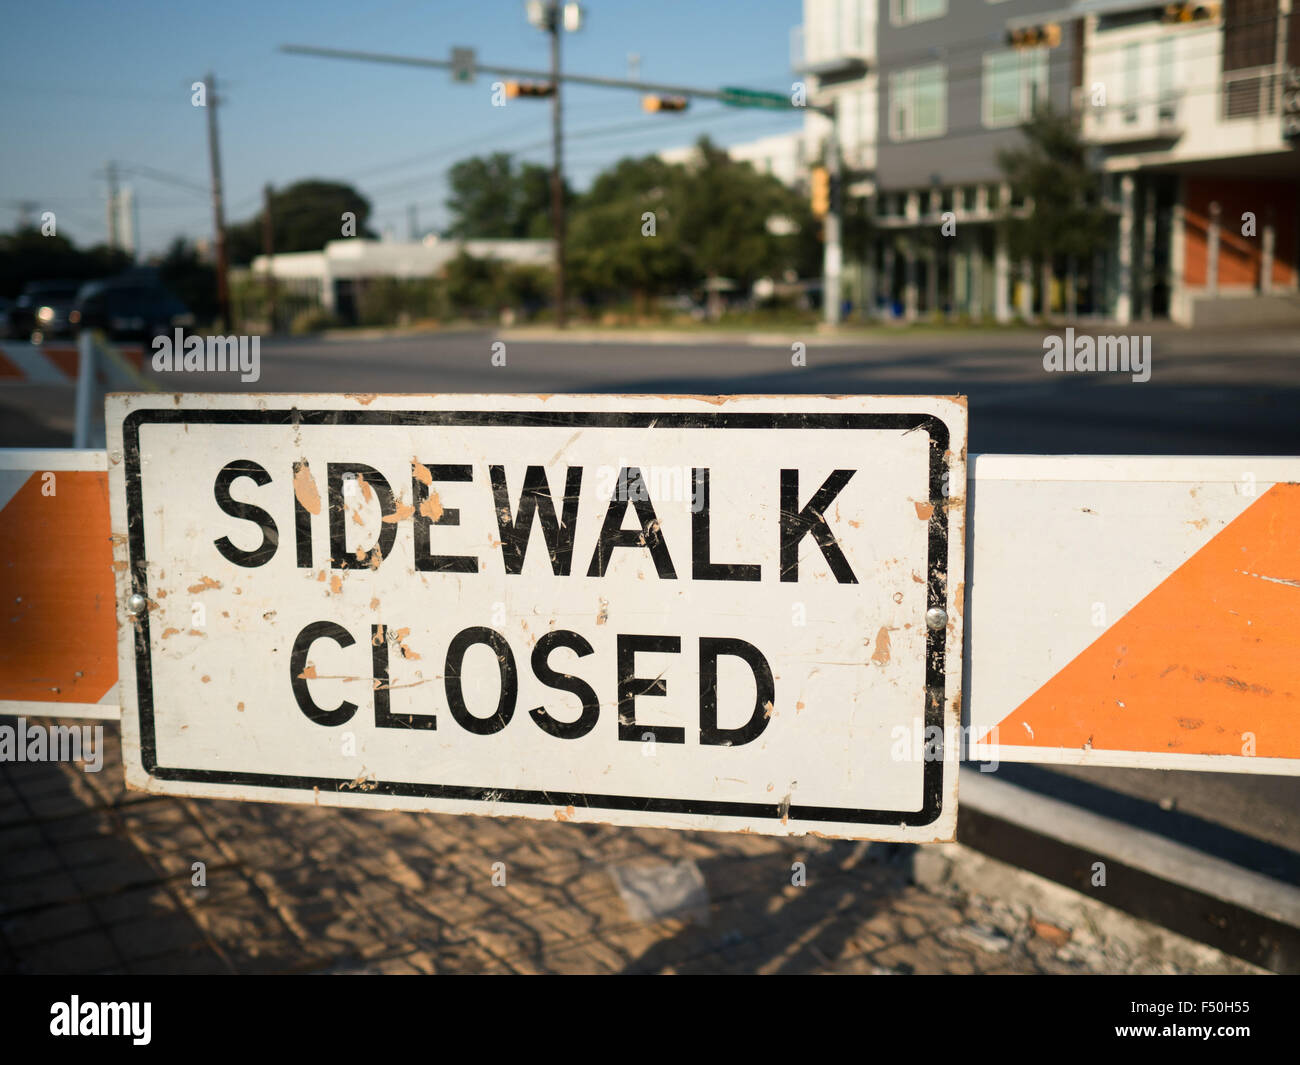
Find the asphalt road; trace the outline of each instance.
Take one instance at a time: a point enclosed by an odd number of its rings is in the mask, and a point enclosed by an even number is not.
[[[465,331],[400,337],[269,340],[261,346],[261,377],[255,384],[242,384],[236,374],[149,373],[163,389],[182,391],[350,392],[539,392],[891,394],[963,394],[969,396],[971,453],[1300,455],[1300,334],[1293,331],[1187,331],[1147,325],[1152,337],[1151,377],[1144,383],[1118,373],[1048,373],[1043,368],[1043,332],[1030,331],[888,333],[851,341],[792,335],[763,341],[682,338],[676,343],[579,339],[546,340],[524,332]],[[1051,770],[1004,766],[1008,778],[1102,809],[1285,880],[1300,881],[1300,778],[1096,769]],[[0,384],[0,446],[66,446],[71,440],[73,389]],[[791,365],[794,343],[806,344],[806,366]],[[493,366],[493,344],[503,340],[506,366]]]

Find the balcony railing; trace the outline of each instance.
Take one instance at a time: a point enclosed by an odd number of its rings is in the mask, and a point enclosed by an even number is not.
[[[1270,116],[1280,114],[1285,75],[1284,69],[1277,65],[1269,65],[1224,73],[1222,77],[1219,94],[1219,119],[1225,121]]]
[[[1118,102],[1099,108],[1084,104],[1084,128],[1088,138],[1101,143],[1113,144],[1138,141],[1175,139],[1184,133],[1184,117],[1185,102],[1181,90],[1171,90],[1154,99]]]
[[[790,34],[790,58],[792,70],[798,73],[808,73],[820,76],[852,76],[864,73],[872,63],[872,55],[869,49],[855,47],[841,42],[838,37],[827,40],[826,35],[807,35],[803,25],[792,27]]]

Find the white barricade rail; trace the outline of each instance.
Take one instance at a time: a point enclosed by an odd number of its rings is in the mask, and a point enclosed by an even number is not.
[[[113,719],[119,715],[116,681],[115,598],[111,549],[106,456],[104,451],[0,449],[0,650],[0,713]]]
[[[973,458],[972,549],[968,558],[968,722],[972,756],[1016,761],[1290,774],[1300,773],[1300,458],[1014,456],[983,455]]]
[[[811,824],[797,815],[838,805],[823,795],[859,795],[866,775],[883,796],[863,817],[903,811],[919,762],[938,753],[946,764],[912,809],[954,810],[957,666],[963,606],[970,624],[964,667],[966,755],[983,760],[1300,774],[1300,458],[974,456],[968,498],[906,483],[903,453],[797,444],[798,433],[698,427],[683,435],[601,421],[614,414],[706,412],[720,425],[787,403],[810,417],[844,409],[828,399],[691,400],[642,397],[134,397],[111,401],[111,425],[133,410],[174,411],[137,418],[132,475],[120,435],[110,452],[117,483],[117,560],[110,554],[105,452],[0,452],[6,639],[0,647],[0,712],[116,717],[115,609],[132,693],[125,731],[133,785],[192,794],[539,815],[519,794],[611,797],[624,808],[546,802],[543,817],[936,839],[947,824]],[[835,469],[856,469],[822,517],[858,584],[843,584],[813,531],[800,540],[801,581],[781,581],[779,469],[800,469],[799,508]],[[738,774],[716,772],[716,758],[744,755],[750,742],[701,744],[700,637],[737,640],[760,653],[715,656],[714,740],[755,721],[748,703],[771,667],[774,699],[756,746],[774,760]],[[913,714],[930,639],[911,616],[938,589],[946,606],[941,744],[926,751],[929,705]],[[655,517],[640,521],[634,484],[623,485],[625,542],[608,541],[605,577],[587,577],[620,468],[638,465]],[[952,575],[968,510],[972,540],[963,582],[912,564],[917,530],[945,515]],[[547,733],[533,710],[561,732],[585,718],[585,692],[593,692],[594,736],[626,724],[592,784],[571,740]],[[707,565],[760,567],[759,581],[696,579],[695,468],[710,468]],[[489,733],[502,687],[493,659],[514,661],[515,719]],[[814,726],[815,768],[779,765],[789,742],[797,764],[814,706],[831,715]],[[472,417],[496,410],[564,415],[519,426],[478,426]],[[564,547],[569,467],[584,469],[571,552]],[[879,397],[854,411],[925,412],[935,399]],[[447,700],[449,638],[471,629],[455,666],[456,712]],[[677,650],[623,645],[618,634],[677,638]],[[139,625],[126,610],[141,580],[149,619]],[[652,544],[667,543],[676,578],[661,576]],[[133,702],[143,663],[153,690],[148,708]],[[530,480],[527,524],[520,506],[530,465],[544,468],[546,481]],[[716,813],[713,800],[747,804],[739,818]],[[356,707],[346,725],[323,724],[349,703]],[[960,449],[949,450],[947,474],[960,477]],[[234,773],[231,782],[210,785],[214,765]],[[492,467],[500,466],[504,506],[497,507]],[[848,488],[873,482],[869,507]],[[429,765],[447,769],[433,798]],[[139,521],[125,521],[132,482]],[[899,498],[916,525],[898,522]],[[145,546],[133,557],[131,527]]]

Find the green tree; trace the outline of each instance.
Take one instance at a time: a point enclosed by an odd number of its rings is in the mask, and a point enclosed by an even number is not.
[[[443,272],[444,292],[452,317],[473,317],[496,311],[502,299],[502,286],[504,270],[501,264],[492,260],[474,257],[462,250],[445,265]]]
[[[1044,314],[1049,308],[1051,281],[1057,268],[1066,264],[1071,290],[1066,301],[1072,308],[1074,264],[1087,261],[1108,243],[1111,218],[1103,202],[1099,179],[1087,163],[1088,148],[1071,116],[1054,112],[1050,108],[1039,111],[1021,127],[1024,145],[998,152],[998,163],[1012,189],[1014,202],[1033,204],[1029,211],[1011,217],[1004,223],[1011,254],[1034,261],[1041,272]]]
[[[321,250],[326,242],[344,238],[345,215],[351,214],[355,220],[355,236],[373,238],[377,235],[367,226],[371,213],[371,203],[350,185],[318,179],[307,179],[271,193],[271,209],[274,251],[280,253]],[[263,211],[259,211],[251,220],[227,226],[227,242],[230,261],[235,264],[247,264],[263,250]]]
[[[517,167],[510,153],[499,152],[486,156],[475,156],[458,162],[449,169],[447,179],[451,194],[445,202],[452,218],[445,235],[461,239],[517,239],[550,237],[552,230],[551,213],[552,199],[550,170],[529,162]],[[571,201],[572,195],[566,184],[565,193],[566,202]]]
[[[216,274],[213,264],[201,259],[196,248],[181,236],[172,241],[165,254],[155,263],[159,282],[192,311],[198,321],[204,323],[214,321],[217,315],[216,294]]]
[[[805,199],[771,175],[761,174],[748,163],[735,160],[705,137],[697,143],[697,158],[688,166],[678,219],[680,241],[697,274],[710,281],[728,277],[744,289],[762,276],[773,276],[797,267],[808,251],[803,239],[813,226]],[[794,226],[772,224],[780,218]]]
[[[12,233],[0,235],[0,296],[11,298],[19,294],[28,282],[49,280],[90,280],[111,275],[130,268],[131,258],[121,250],[110,251],[104,244],[81,250],[64,235],[44,236],[38,227],[24,227]]]
[[[576,289],[587,296],[631,293],[641,314],[646,312],[650,298],[673,290],[692,280],[691,263],[682,241],[679,223],[688,175],[684,168],[652,156],[641,159],[624,159],[600,174],[576,206],[568,228],[567,250]]]

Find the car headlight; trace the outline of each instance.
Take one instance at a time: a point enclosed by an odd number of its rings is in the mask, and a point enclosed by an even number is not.
[[[48,323],[54,318],[55,314],[54,308],[49,306],[42,306],[37,312],[36,316],[39,321],[43,323]]]

